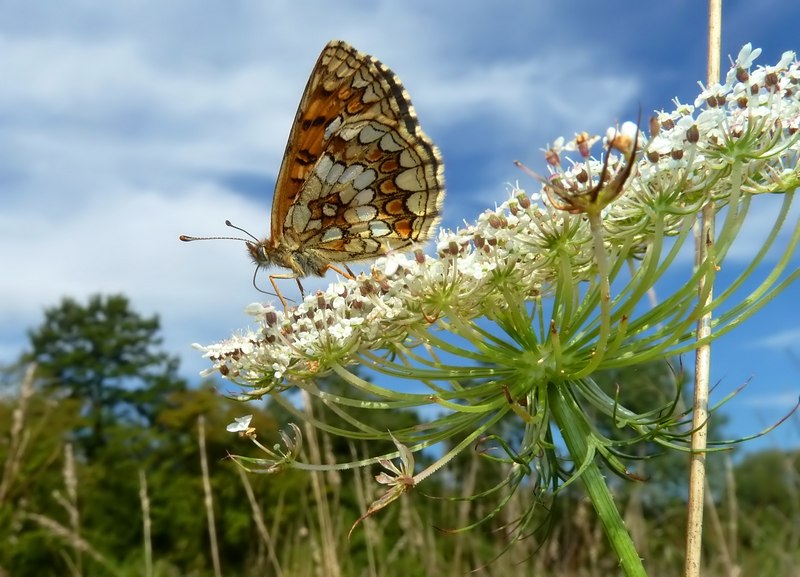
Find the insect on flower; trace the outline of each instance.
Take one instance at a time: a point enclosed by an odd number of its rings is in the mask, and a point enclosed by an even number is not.
[[[310,76],[299,106],[279,172],[273,199],[270,238],[259,240],[226,220],[227,225],[249,234],[251,239],[233,238],[244,242],[258,268],[275,265],[290,269],[291,273],[269,275],[270,281],[285,309],[286,303],[274,280],[280,278],[295,278],[302,293],[300,278],[312,275],[323,276],[329,268],[351,279],[353,275],[346,263],[372,259],[396,250],[407,250],[431,237],[439,220],[444,193],[443,164],[438,150],[421,129],[409,96],[397,76],[377,59],[357,51],[343,41],[331,41],[324,48]],[[195,237],[180,235],[183,241],[230,237]],[[348,272],[343,272],[331,263],[343,263]]]

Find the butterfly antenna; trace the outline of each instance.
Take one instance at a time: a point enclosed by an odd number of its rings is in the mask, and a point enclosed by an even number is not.
[[[250,233],[246,230],[242,228],[232,224],[230,220],[225,220],[225,222],[226,226],[230,227],[241,232],[242,232],[258,243],[259,239]]]
[[[196,241],[203,240],[233,240],[243,242],[250,242],[250,240],[248,239],[236,237],[225,237],[221,236],[207,237],[197,237],[186,235],[180,235],[179,240],[186,242]]]
[[[181,241],[188,242],[202,240],[232,240],[244,242],[251,242],[251,239],[257,243],[260,241],[257,238],[246,230],[240,227],[233,225],[229,220],[225,220],[225,224],[230,227],[240,231],[249,236],[249,239],[238,237],[217,236],[207,237],[198,237],[186,235],[180,235],[179,238]]]

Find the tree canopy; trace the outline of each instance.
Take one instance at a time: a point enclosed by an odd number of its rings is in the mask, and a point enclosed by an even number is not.
[[[158,414],[165,408],[169,394],[186,389],[186,383],[178,374],[179,360],[161,349],[160,324],[158,316],[144,317],[132,309],[128,299],[122,295],[93,295],[85,305],[67,296],[59,305],[45,310],[44,321],[40,326],[29,331],[30,349],[25,355],[25,360],[37,363],[43,376],[45,390],[60,397],[78,400],[87,424],[77,437],[86,454],[92,454],[106,443],[106,430],[112,422],[139,420],[148,425],[154,425]]]

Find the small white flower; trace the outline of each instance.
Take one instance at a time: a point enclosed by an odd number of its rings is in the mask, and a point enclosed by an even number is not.
[[[404,254],[400,253],[389,253],[383,260],[383,273],[388,277],[394,276],[400,268],[405,266],[408,262],[408,260]]]
[[[227,425],[226,429],[228,432],[239,433],[247,432],[250,428],[250,423],[254,415],[251,414],[240,417],[236,417],[233,423]]]
[[[267,305],[257,302],[249,304],[245,308],[245,313],[253,317],[262,317],[268,312],[276,310],[273,305]]]
[[[733,65],[733,68],[739,67],[740,68],[747,69],[751,67],[753,63],[763,51],[759,48],[753,49],[751,43],[746,43],[741,49]]]
[[[782,54],[781,60],[775,65],[774,69],[777,71],[781,71],[786,69],[794,61],[796,56],[794,51],[787,51]]]
[[[704,87],[702,83],[698,83],[702,90],[695,100],[694,105],[696,107],[700,107],[707,105],[712,108],[716,107],[721,103],[725,103],[727,94],[731,91],[731,86],[727,84],[716,84],[706,87]]]

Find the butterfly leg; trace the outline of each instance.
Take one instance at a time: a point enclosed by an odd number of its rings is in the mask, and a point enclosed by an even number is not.
[[[327,269],[333,270],[333,271],[350,280],[355,280],[355,276],[354,274],[347,264],[343,264],[347,272],[345,272],[339,268],[331,264],[327,264]]]
[[[298,277],[293,274],[276,274],[272,275],[269,275],[269,280],[275,291],[275,294],[279,299],[283,306],[285,312],[288,308],[287,301],[283,296],[276,283],[276,279],[295,279],[301,292],[301,295],[304,295],[303,288]]]

